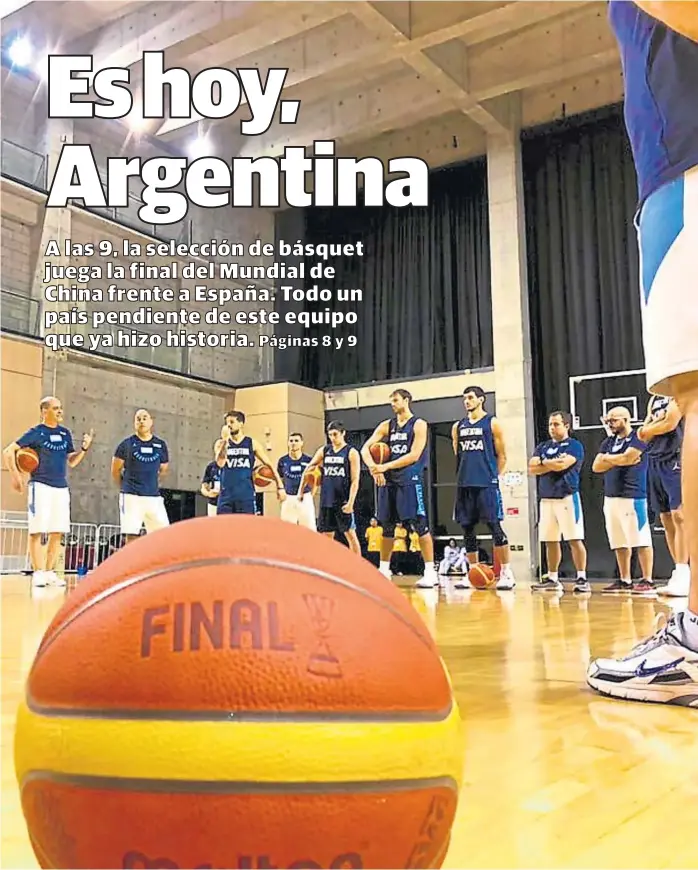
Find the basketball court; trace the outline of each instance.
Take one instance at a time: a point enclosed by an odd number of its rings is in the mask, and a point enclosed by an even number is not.
[[[478,868],[693,867],[698,863],[698,847],[691,827],[698,777],[698,751],[693,720],[685,710],[607,700],[587,689],[584,678],[591,647],[598,652],[617,653],[651,632],[655,618],[667,606],[650,600],[620,600],[593,595],[589,599],[486,591],[416,590],[403,578],[405,594],[435,636],[454,681],[455,694],[465,719],[465,781],[445,868]],[[36,868],[23,819],[13,772],[12,748],[15,710],[23,693],[24,679],[45,628],[64,600],[63,590],[28,590],[25,577],[2,578],[2,867]],[[657,828],[671,828],[673,848],[668,854]]]

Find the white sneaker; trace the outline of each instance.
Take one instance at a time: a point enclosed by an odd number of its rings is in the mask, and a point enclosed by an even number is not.
[[[468,574],[465,574],[458,576],[454,584],[454,589],[471,589],[472,585],[469,580]]]
[[[42,570],[38,570],[33,572],[32,577],[32,587],[45,587],[48,583],[47,572]]]
[[[516,584],[516,582],[511,568],[502,567],[500,573],[500,577],[496,585],[496,589],[502,591],[513,590]]]
[[[64,578],[60,576],[54,571],[49,571],[45,573],[48,585],[59,587],[66,587],[66,582]]]
[[[683,627],[684,613],[674,615],[667,621],[663,614],[659,614],[657,631],[649,638],[634,647],[627,656],[621,659],[598,659],[591,662],[587,672],[587,682],[594,689],[603,694],[628,700],[635,700],[674,704],[687,707],[698,707],[698,652],[686,646],[686,639]]]
[[[417,581],[416,586],[417,588],[426,589],[431,589],[439,585],[439,577],[434,567],[429,568],[425,567],[424,575]]]
[[[389,568],[384,570],[384,569],[379,567],[379,571],[386,579],[391,580],[392,578],[392,574]]]
[[[657,589],[658,594],[673,597],[687,597],[689,593],[691,578],[690,571],[679,571],[675,568],[666,586]]]

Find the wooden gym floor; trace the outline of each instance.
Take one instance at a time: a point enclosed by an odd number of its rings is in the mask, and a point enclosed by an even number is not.
[[[698,748],[696,711],[605,699],[588,689],[583,678],[591,649],[595,654],[622,654],[631,644],[651,632],[655,615],[670,608],[660,601],[615,599],[595,594],[585,599],[530,592],[526,587],[511,593],[488,591],[423,591],[409,588],[409,578],[400,578],[408,597],[434,633],[451,672],[466,727],[465,782],[446,868],[698,868],[698,840],[693,827],[698,796]],[[12,868],[37,867],[26,835],[13,773],[12,752],[14,717],[26,673],[46,625],[62,602],[62,589],[30,591],[27,578],[2,578],[2,844],[0,866]]]

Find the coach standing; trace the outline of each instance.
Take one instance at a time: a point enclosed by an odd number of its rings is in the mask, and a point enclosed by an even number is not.
[[[563,587],[559,580],[558,571],[562,555],[561,543],[563,539],[569,542],[573,560],[577,573],[574,591],[578,593],[586,593],[591,590],[586,577],[587,554],[584,542],[584,520],[580,492],[580,474],[584,458],[584,448],[580,441],[570,436],[571,420],[569,413],[554,410],[549,416],[548,427],[550,439],[537,445],[535,452],[529,463],[529,473],[537,477],[540,503],[539,532],[540,541],[545,543],[549,578],[531,588],[540,591],[562,591]]]
[[[15,459],[19,448],[32,448],[39,456],[39,465],[30,475],[28,489],[28,518],[29,548],[33,571],[32,582],[33,586],[65,585],[65,581],[54,573],[62,535],[70,533],[70,494],[67,478],[67,467],[74,468],[81,462],[91,445],[95,430],[83,435],[80,451],[75,451],[71,432],[62,425],[63,409],[60,400],[52,396],[40,400],[41,422],[5,448],[4,457],[11,476],[13,489],[21,493],[25,484]],[[42,545],[42,535],[47,535],[47,546]]]
[[[604,514],[608,539],[611,549],[615,551],[619,572],[619,579],[603,589],[603,593],[621,593],[630,592],[634,594],[655,597],[656,591],[652,578],[653,564],[653,550],[647,502],[647,446],[631,428],[629,411],[624,407],[620,406],[612,408],[603,422],[607,428],[608,436],[601,445],[592,467],[593,472],[604,475]],[[643,578],[633,584],[631,577],[632,550],[637,548]]]
[[[160,490],[160,480],[167,474],[169,459],[168,447],[164,439],[153,433],[153,418],[147,410],[139,408],[134,417],[134,433],[125,439],[117,446],[112,461],[111,471],[113,479],[120,489],[119,501],[121,534],[130,539],[139,535],[144,524],[147,534],[169,525],[169,519]]]

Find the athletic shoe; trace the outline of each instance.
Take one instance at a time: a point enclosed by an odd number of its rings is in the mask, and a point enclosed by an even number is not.
[[[691,578],[690,571],[684,571],[678,572],[675,568],[666,586],[657,589],[658,594],[673,597],[687,597],[689,593]]]
[[[458,577],[454,583],[454,589],[471,589],[472,587],[467,574],[458,576]]]
[[[651,637],[635,646],[627,656],[621,659],[598,659],[590,663],[587,673],[588,685],[603,694],[624,699],[673,704],[688,707],[698,707],[698,651],[687,646],[683,624],[684,614],[680,613],[667,620],[661,613],[656,621],[657,629]]]
[[[580,594],[591,593],[591,587],[588,581],[584,579],[577,579],[572,592]]]
[[[433,565],[431,568],[426,568],[422,577],[417,581],[416,586],[421,589],[431,589],[439,585],[439,577]]]
[[[66,587],[66,582],[64,578],[60,576],[54,571],[47,571],[46,577],[48,585],[59,587]]]
[[[47,572],[42,570],[38,570],[33,572],[31,581],[33,587],[45,587],[48,583]]]
[[[507,566],[502,566],[500,573],[500,577],[496,585],[496,590],[504,591],[513,590],[516,584],[516,582],[511,568]]]
[[[543,580],[542,581],[531,585],[531,589],[535,591],[546,592],[544,591],[559,592],[565,591],[562,583],[558,580],[552,580],[548,578]]]
[[[644,580],[640,580],[638,581],[634,581],[631,588],[631,594],[636,596],[656,598],[657,596],[657,590],[655,585],[652,581]]]
[[[602,594],[619,594],[630,593],[632,590],[632,583],[627,583],[620,580],[615,580],[614,582],[605,587],[601,590]]]

